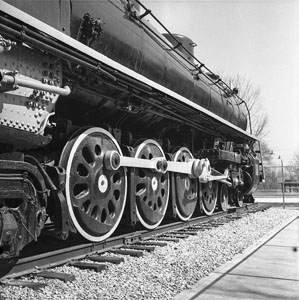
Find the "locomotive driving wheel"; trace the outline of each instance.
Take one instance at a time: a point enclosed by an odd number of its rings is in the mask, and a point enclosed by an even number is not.
[[[220,186],[218,194],[218,207],[223,211],[227,211],[228,207],[228,188],[226,184],[220,184]]]
[[[186,221],[191,218],[192,214],[194,213],[197,202],[198,179],[194,178],[190,178],[187,174],[174,173],[174,194],[176,206],[175,210],[177,215],[182,221]],[[187,162],[194,157],[192,155],[188,148],[183,147],[176,152],[173,157],[173,161],[182,162]]]
[[[209,181],[209,182],[201,184],[202,194],[202,206],[203,210],[206,215],[212,215],[212,214],[214,211],[216,206],[218,190],[218,182],[216,181]]]
[[[232,199],[236,207],[242,207],[243,205],[244,196],[237,194],[233,194],[232,197]]]
[[[103,129],[94,127],[81,132],[66,144],[61,155],[60,161],[60,165],[66,169],[66,179],[65,192],[68,208],[74,225],[80,234],[88,240],[96,242],[101,241],[109,237],[117,227],[123,214],[127,192],[127,180],[126,173],[124,168],[115,169],[106,167],[104,159],[105,155],[108,151],[115,151],[122,155],[121,149],[116,141],[110,133]]]
[[[134,188],[136,203],[136,214],[141,224],[148,229],[154,229],[162,222],[167,208],[169,197],[169,175],[166,173],[158,172],[148,169],[136,168],[134,175]],[[135,148],[135,158],[150,159],[158,157],[165,157],[163,150],[157,142],[149,139],[144,141]]]

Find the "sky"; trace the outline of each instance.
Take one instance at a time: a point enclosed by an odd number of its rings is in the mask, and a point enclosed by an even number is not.
[[[253,83],[254,87],[261,90],[261,103],[269,118],[268,133],[266,140],[273,152],[283,158],[285,164],[290,164],[295,152],[299,150],[299,0],[165,0],[143,0],[142,2],[171,32],[186,35],[199,45],[195,49],[195,56],[209,68],[216,73],[221,72],[232,76],[237,75],[244,76]]]

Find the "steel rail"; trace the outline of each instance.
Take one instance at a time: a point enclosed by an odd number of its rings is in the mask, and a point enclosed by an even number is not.
[[[45,269],[57,266],[71,262],[71,261],[81,259],[93,254],[106,252],[114,248],[119,248],[126,245],[141,241],[144,241],[167,232],[183,229],[201,223],[206,223],[214,219],[225,216],[232,213],[248,211],[259,207],[264,208],[270,207],[267,205],[261,205],[257,203],[252,204],[247,204],[239,208],[231,208],[224,212],[217,212],[210,216],[203,216],[195,217],[186,222],[179,221],[169,224],[164,224],[153,230],[141,230],[108,238],[106,241],[95,243],[85,243],[48,252],[22,258],[10,259],[9,260],[0,262],[0,282],[4,283],[8,280]]]

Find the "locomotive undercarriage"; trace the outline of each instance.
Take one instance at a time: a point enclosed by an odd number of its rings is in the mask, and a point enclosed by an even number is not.
[[[34,166],[24,161],[24,156],[19,153],[15,153],[6,157],[1,154],[0,161],[0,258],[7,258],[18,255],[24,246],[34,240],[36,241],[42,230],[46,221],[47,193],[43,179]],[[13,160],[7,160],[10,156]]]
[[[186,147],[173,147],[168,144],[168,148],[174,149],[171,154],[165,153],[159,143],[154,139],[136,140],[133,146],[121,146],[109,131],[99,127],[90,127],[76,130],[69,138],[62,151],[55,167],[55,160],[43,165],[43,172],[38,168],[34,167],[36,179],[30,181],[27,188],[20,182],[25,181],[27,170],[22,166],[15,176],[9,176],[10,185],[5,183],[3,174],[0,179],[4,191],[1,197],[1,219],[2,223],[0,245],[2,258],[18,255],[20,250],[32,240],[36,240],[43,228],[47,215],[53,221],[60,238],[66,238],[71,231],[78,231],[85,239],[96,242],[104,240],[114,232],[119,225],[125,210],[125,206],[129,207],[129,221],[133,227],[139,222],[147,229],[152,229],[158,226],[166,216],[170,216],[185,221],[190,219],[198,207],[207,215],[212,215],[217,205],[219,209],[226,210],[230,200],[240,199],[241,195],[235,189],[244,183],[239,180],[241,172],[241,164],[234,163],[235,171],[228,172],[228,168],[222,173],[212,168],[208,159],[195,159],[191,151]],[[16,168],[21,162],[2,160],[3,164],[7,163],[7,170]],[[44,183],[44,172],[53,186]],[[57,192],[62,198],[61,202],[57,203]],[[11,199],[22,199],[20,203],[16,200],[7,201]],[[39,157],[43,155],[35,150]],[[11,156],[2,155],[7,159]],[[20,241],[21,236],[27,236]],[[53,172],[57,167],[59,171]],[[223,164],[228,167],[227,162]],[[28,224],[28,229],[24,224]],[[10,228],[7,224],[12,224]],[[23,194],[19,196],[22,190]]]
[[[213,169],[207,154],[200,155],[201,147],[213,145],[214,138],[208,135],[209,127],[202,133],[167,110],[156,103],[142,102],[139,93],[133,94],[131,87],[115,87],[111,92],[111,87],[104,84],[94,88],[94,96],[99,100],[105,94],[101,101],[97,101],[97,110],[86,106],[87,100],[82,92],[80,99],[62,98],[56,107],[56,115],[48,119],[44,134],[50,136],[52,141],[46,146],[21,152],[21,156],[32,156],[37,158],[35,169],[38,178],[28,184],[27,191],[20,196],[21,191],[27,189],[21,183],[27,172],[25,168],[21,168],[18,174],[9,178],[10,185],[1,180],[5,193],[1,198],[0,233],[0,258],[16,257],[22,248],[40,235],[47,217],[53,222],[56,228],[55,235],[63,239],[67,238],[70,232],[77,232],[86,239],[94,242],[103,241],[113,233],[120,224],[125,212],[129,211],[129,221],[133,227],[138,223],[148,229],[155,229],[168,216],[185,221],[190,219],[198,207],[207,215],[211,215],[217,206],[223,210],[227,210],[229,198],[240,199],[240,193],[236,192],[236,187],[245,183],[238,179],[242,172],[240,155],[227,151],[233,158],[234,171],[229,172],[230,159],[222,157],[222,166],[217,170],[217,159],[211,160]],[[82,105],[81,118],[74,113],[71,108],[64,110],[74,100],[78,106]],[[17,164],[10,152],[4,155],[12,167]],[[106,106],[110,112],[107,117],[103,113],[99,121],[96,110],[105,111]],[[84,84],[76,86],[77,96],[87,82],[83,80]],[[21,198],[19,205],[14,204],[17,200],[7,200]],[[22,143],[16,139],[15,149]],[[68,76],[73,83],[75,77]],[[73,120],[67,119],[71,115]],[[44,142],[44,135],[40,138]]]
[[[241,206],[243,197],[249,195],[257,184],[258,162],[246,146],[248,142],[244,135],[199,111],[121,73],[108,68],[104,70],[98,65],[91,67],[84,61],[65,53],[61,56],[49,47],[44,49],[27,47],[22,43],[15,44],[11,42],[12,49],[2,49],[0,57],[11,63],[1,67],[1,98],[3,106],[0,123],[1,146],[0,169],[0,258],[16,257],[22,248],[40,235],[47,219],[54,223],[56,235],[63,239],[67,238],[70,232],[77,232],[89,241],[98,242],[106,239],[125,221],[134,226],[139,223],[148,230],[156,228],[167,217],[188,221],[198,209],[210,216],[216,208],[226,210],[230,200]],[[29,40],[35,46],[43,46],[40,42]],[[129,218],[122,218],[128,214]]]

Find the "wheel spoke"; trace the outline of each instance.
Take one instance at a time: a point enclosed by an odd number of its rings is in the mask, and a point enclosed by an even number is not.
[[[186,221],[191,218],[195,210],[197,203],[197,196],[198,184],[196,179],[190,179],[187,175],[183,174],[174,174],[174,183],[175,185],[173,190],[172,188],[172,196],[175,200],[176,205],[175,212],[178,218],[184,221]],[[188,148],[183,147],[174,153],[173,157],[173,161],[186,162],[193,158],[192,154]]]
[[[227,211],[228,207],[228,189],[227,185],[223,184],[220,184],[219,192],[218,197],[218,205],[219,209],[223,211]]]
[[[158,226],[163,220],[168,203],[169,195],[169,174],[160,174],[147,169],[136,169],[134,175],[134,179],[136,207],[137,216],[142,225],[148,229],[152,229]],[[163,151],[157,142],[153,140],[146,140],[135,148],[135,158],[151,159],[155,157],[165,157]]]
[[[76,228],[81,235],[91,241],[102,241],[111,235],[117,227],[124,211],[127,189],[127,182],[125,169],[121,168],[116,171],[110,171],[105,169],[103,165],[103,159],[105,152],[114,150],[118,152],[122,155],[120,148],[110,133],[100,128],[90,128],[81,133],[74,139],[67,143],[62,153],[60,161],[60,165],[66,169],[66,197],[68,206],[72,220]]]
[[[214,212],[216,205],[217,200],[218,184],[216,181],[212,181],[205,184],[201,184],[202,192],[202,206],[203,210],[206,215],[210,215]]]

